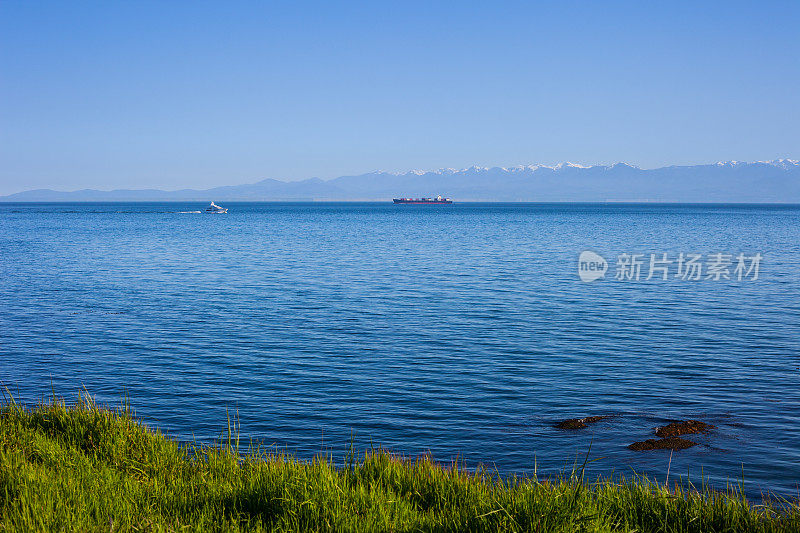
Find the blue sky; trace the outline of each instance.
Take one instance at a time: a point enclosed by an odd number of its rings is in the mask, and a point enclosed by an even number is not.
[[[800,2],[493,2],[479,3],[391,2],[48,2],[5,0],[0,5],[0,195],[35,188],[199,188],[256,181],[261,178],[298,179],[385,170],[526,164],[629,162],[643,167],[800,156]]]

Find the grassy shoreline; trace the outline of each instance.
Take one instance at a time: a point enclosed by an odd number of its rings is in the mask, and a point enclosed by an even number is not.
[[[443,467],[424,457],[408,462],[381,451],[370,451],[360,458],[351,457],[343,468],[322,457],[306,462],[253,447],[243,452],[229,430],[226,442],[209,447],[180,444],[142,425],[126,407],[115,410],[100,408],[88,397],[71,406],[59,401],[26,408],[9,400],[0,406],[0,531],[296,531],[300,530],[371,531],[800,531],[800,506],[751,505],[739,492],[687,491],[640,480],[634,482],[585,484],[579,475],[551,482],[517,478],[502,479],[487,472],[467,472],[455,466]]]

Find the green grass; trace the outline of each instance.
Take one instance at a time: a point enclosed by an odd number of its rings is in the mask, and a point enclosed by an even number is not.
[[[469,472],[454,466],[444,468],[425,458],[408,462],[381,451],[370,451],[358,460],[352,457],[339,468],[324,456],[307,462],[254,447],[241,451],[233,430],[220,445],[205,447],[180,444],[140,424],[128,409],[108,410],[99,407],[88,397],[71,406],[57,400],[27,409],[10,400],[0,406],[0,531],[260,531],[264,530],[385,531],[800,531],[800,506],[751,505],[738,493],[683,491],[646,481],[582,483],[580,472],[552,481],[497,477],[486,471]]]

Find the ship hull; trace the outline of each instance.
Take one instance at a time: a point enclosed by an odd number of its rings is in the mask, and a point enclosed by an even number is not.
[[[407,200],[403,199],[393,199],[394,204],[424,205],[430,205],[453,204],[452,200],[432,201]]]

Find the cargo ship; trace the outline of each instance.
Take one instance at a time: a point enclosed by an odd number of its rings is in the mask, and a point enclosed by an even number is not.
[[[451,204],[453,203],[452,199],[448,198],[444,198],[440,195],[434,198],[396,198],[392,201],[396,204]]]

